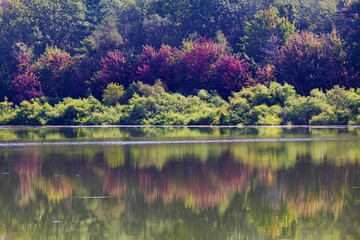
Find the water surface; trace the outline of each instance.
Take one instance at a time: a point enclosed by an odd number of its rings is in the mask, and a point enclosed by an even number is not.
[[[72,128],[1,128],[0,134],[0,238],[9,239],[360,239],[360,128],[153,128]]]

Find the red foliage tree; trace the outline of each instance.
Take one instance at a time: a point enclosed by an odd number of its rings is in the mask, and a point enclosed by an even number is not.
[[[24,100],[31,100],[31,99],[40,97],[42,94],[39,78],[34,73],[30,71],[29,71],[24,72],[24,73],[16,75],[11,83],[10,89],[12,92],[14,96],[14,102],[18,104]]]
[[[213,88],[213,86],[209,86],[210,83],[211,71],[214,66],[221,56],[225,55],[226,50],[224,45],[220,45],[215,43],[210,39],[208,40],[204,38],[193,42],[191,45],[187,46],[185,42],[183,49],[181,58],[179,62],[178,71],[178,81],[176,82],[174,87],[181,89],[187,93],[191,93],[195,89],[206,89]]]
[[[164,45],[157,51],[152,47],[146,46],[138,57],[137,66],[137,79],[146,83],[153,84],[155,80],[160,79],[167,85],[170,90],[188,94],[192,94],[199,89],[216,90],[224,97],[230,96],[231,91],[239,91],[243,86],[247,85],[249,78],[249,64],[232,55],[226,54],[226,46],[214,43],[211,39],[208,40],[204,38],[193,42],[185,42],[181,50]]]
[[[256,73],[256,82],[261,83],[269,82],[270,81],[274,81],[276,80],[274,75],[275,67],[272,65],[267,65],[263,67],[258,69],[258,71]]]
[[[71,91],[70,85],[73,80],[74,72],[74,66],[70,54],[66,52],[55,47],[48,47],[45,52],[37,61],[35,66],[35,70],[39,73],[39,77],[43,92],[46,96],[57,97],[67,97]]]
[[[126,58],[125,58],[120,50],[116,50],[107,53],[105,57],[101,61],[101,65],[102,69],[96,74],[95,79],[95,83],[93,87],[93,94],[97,97],[101,97],[103,91],[110,82],[118,83],[126,87],[132,82],[133,70],[131,64],[127,62]]]
[[[39,78],[34,72],[32,64],[32,51],[24,45],[20,45],[20,50],[16,58],[18,63],[17,65],[18,73],[14,75],[14,77],[10,85],[10,89],[9,89],[12,93],[13,97],[13,101],[18,104],[24,100],[29,100],[40,97],[42,94]]]
[[[174,79],[176,75],[175,70],[176,59],[178,59],[180,52],[178,49],[170,47],[171,46],[162,45],[160,49],[157,52],[152,46],[144,46],[142,53],[138,56],[137,67],[137,80],[150,84],[154,84],[157,79],[161,79],[163,82],[170,83],[172,79]]]
[[[308,94],[313,88],[329,89],[336,85],[349,86],[353,81],[344,67],[344,53],[342,49],[342,44],[340,39],[335,32],[327,35],[323,35],[319,36],[310,32],[303,31],[303,32],[292,35],[287,42],[281,49],[279,53],[279,57],[276,64],[276,77],[281,82],[286,82],[294,86],[297,92],[304,94]]]
[[[214,74],[212,77],[212,82],[219,94],[224,97],[228,97],[232,91],[239,91],[243,87],[247,85],[250,78],[250,73],[249,71],[250,65],[242,60],[241,60],[234,56],[230,55],[224,55],[215,63],[214,70]]]

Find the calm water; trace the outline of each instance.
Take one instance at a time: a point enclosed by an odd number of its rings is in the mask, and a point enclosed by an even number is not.
[[[1,128],[0,133],[0,239],[204,239],[360,239],[360,128],[152,128]]]

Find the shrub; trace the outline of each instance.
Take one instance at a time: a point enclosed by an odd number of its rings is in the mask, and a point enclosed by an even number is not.
[[[250,110],[248,119],[246,120],[246,124],[255,125],[279,125],[281,124],[283,119],[280,116],[282,112],[282,108],[278,105],[274,105],[270,107],[269,108],[266,104],[262,104],[254,107]]]
[[[32,100],[31,102],[25,101],[21,102],[20,105],[15,108],[15,113],[11,119],[9,120],[9,124],[20,125],[43,125],[47,124],[50,117],[48,114],[52,109],[52,108],[49,104],[45,103],[46,104],[41,104],[39,100]]]
[[[149,97],[153,97],[157,95],[165,93],[165,87],[163,83],[159,80],[157,80],[154,85],[151,85],[145,84],[139,81],[137,82],[132,83],[129,87],[125,92],[122,97],[121,100],[122,103],[126,103],[133,97],[135,93],[140,96]]]
[[[355,91],[354,89],[347,90],[337,86],[325,92],[315,88],[307,97],[296,95],[291,85],[281,85],[277,83],[270,83],[243,89],[230,97],[228,102],[219,97],[216,92],[209,92],[205,90],[199,90],[197,96],[185,96],[178,93],[173,94],[165,92],[164,88],[160,82],[152,86],[138,82],[127,89],[122,97],[124,100],[126,93],[128,98],[124,105],[117,104],[113,106],[102,105],[100,101],[91,96],[87,98],[79,99],[66,98],[52,105],[47,102],[47,98],[25,101],[14,107],[5,97],[5,102],[0,102],[0,124],[46,125],[51,124],[67,125],[118,124],[189,125],[227,125],[231,124],[260,125],[299,124],[315,124],[319,125],[330,124],[360,124],[360,90]],[[119,84],[110,84],[109,89],[114,85],[119,91]],[[109,98],[104,96],[104,100]]]
[[[50,113],[51,118],[48,123],[49,124],[71,125],[75,124],[76,125],[84,123],[89,116],[94,112],[100,112],[104,110],[104,106],[102,106],[100,102],[93,97],[91,95],[89,98],[81,99],[76,99],[66,98],[61,102],[55,105],[53,109]]]
[[[124,87],[116,83],[110,83],[106,88],[104,91],[102,98],[104,103],[110,105],[115,105],[118,103],[119,103],[120,98],[122,97],[125,91],[124,92]]]
[[[230,115],[230,120],[229,120],[231,124],[244,124],[247,118],[248,118],[248,114],[250,110],[250,105],[246,99],[238,96],[235,92],[232,98],[230,98],[230,102],[228,110]]]
[[[314,116],[310,119],[309,124],[314,125],[330,125],[339,124],[337,116],[333,110],[334,109],[329,108],[327,109],[318,115]]]
[[[203,101],[198,96],[190,96],[186,97],[177,93],[174,94],[164,93],[162,94],[158,94],[154,96],[147,97],[136,94],[129,100],[129,104],[124,107],[124,114],[121,119],[121,123],[134,124],[188,124],[213,124],[216,117],[216,108],[214,104]]]
[[[87,125],[95,125],[114,124],[118,124],[122,115],[122,110],[123,106],[118,105],[114,107],[107,107],[102,109],[98,111],[93,112],[87,117],[83,120],[82,124]]]
[[[263,104],[265,104],[269,106],[273,105],[277,105],[284,106],[287,99],[296,95],[296,93],[292,86],[286,84],[282,85],[275,82],[271,82],[266,85],[259,84],[253,87],[245,88],[237,93],[233,93],[233,98],[243,98],[247,100],[251,107]]]
[[[8,98],[7,100],[6,96],[3,102],[0,102],[0,124],[2,125],[9,124],[10,119],[12,119],[15,112],[13,107],[13,103],[12,102],[8,102]]]
[[[306,97],[295,96],[290,98],[286,101],[286,105],[284,111],[284,122],[292,124],[309,124],[310,119],[314,116],[318,115],[322,112],[331,107],[326,101],[326,96],[323,92],[318,89],[315,89],[310,92],[310,96]]]

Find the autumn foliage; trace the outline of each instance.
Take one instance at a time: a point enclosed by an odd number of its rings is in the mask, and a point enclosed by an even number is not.
[[[131,82],[132,68],[131,64],[128,63],[126,59],[123,55],[121,51],[116,50],[107,53],[105,57],[101,61],[101,69],[95,77],[95,82],[93,88],[94,95],[97,97],[101,96],[102,93],[108,84],[112,82],[122,84],[120,85],[128,86]]]
[[[109,52],[101,62],[102,69],[97,74],[96,79],[97,91],[101,91],[111,82],[115,82],[127,86],[134,81],[141,81],[148,84],[154,84],[156,80],[160,79],[171,91],[180,92],[187,94],[195,94],[197,90],[203,89],[210,90],[215,90],[225,97],[229,96],[232,91],[239,91],[242,87],[246,86],[247,82],[250,77],[249,68],[249,64],[233,55],[226,53],[224,45],[217,44],[209,39],[202,39],[194,41],[184,42],[183,47],[179,49],[164,45],[158,50],[146,45],[138,56],[135,64],[136,68],[135,71],[120,51]]]
[[[137,73],[136,79],[145,83],[154,84],[157,79],[161,79],[165,82],[170,83],[172,82],[176,75],[175,66],[176,68],[176,63],[179,58],[180,54],[179,50],[166,45],[162,45],[160,49],[156,51],[154,47],[148,46],[143,47],[143,51],[141,53],[137,58],[137,64],[136,75]]]
[[[249,68],[250,66],[249,64],[241,60],[237,57],[229,55],[223,55],[215,64],[213,70],[214,75],[212,77],[212,83],[215,88],[221,96],[227,96],[233,91],[240,91],[241,89],[249,84],[250,76]]]
[[[74,72],[72,68],[73,64],[70,54],[56,47],[52,48],[47,48],[44,54],[40,56],[34,67],[39,77],[43,91],[46,96],[57,97],[64,97],[69,96],[69,92],[71,92],[70,84],[73,79]]]
[[[316,88],[329,89],[336,85],[347,86],[354,84],[348,83],[351,79],[344,66],[344,53],[342,49],[341,41],[336,33],[336,32],[326,35],[317,35],[311,32],[303,31],[303,32],[292,35],[284,46],[280,50],[278,59],[276,65],[276,70],[277,80],[281,82],[286,82],[294,86],[297,92],[303,94],[309,94],[311,90]]]
[[[10,86],[10,89],[13,93],[14,97],[14,103],[19,103],[25,100],[29,100],[40,97],[42,94],[39,78],[34,72],[32,65],[32,51],[25,46],[20,46],[20,50],[16,58],[18,63],[17,65],[18,73],[14,75],[13,79]]]

